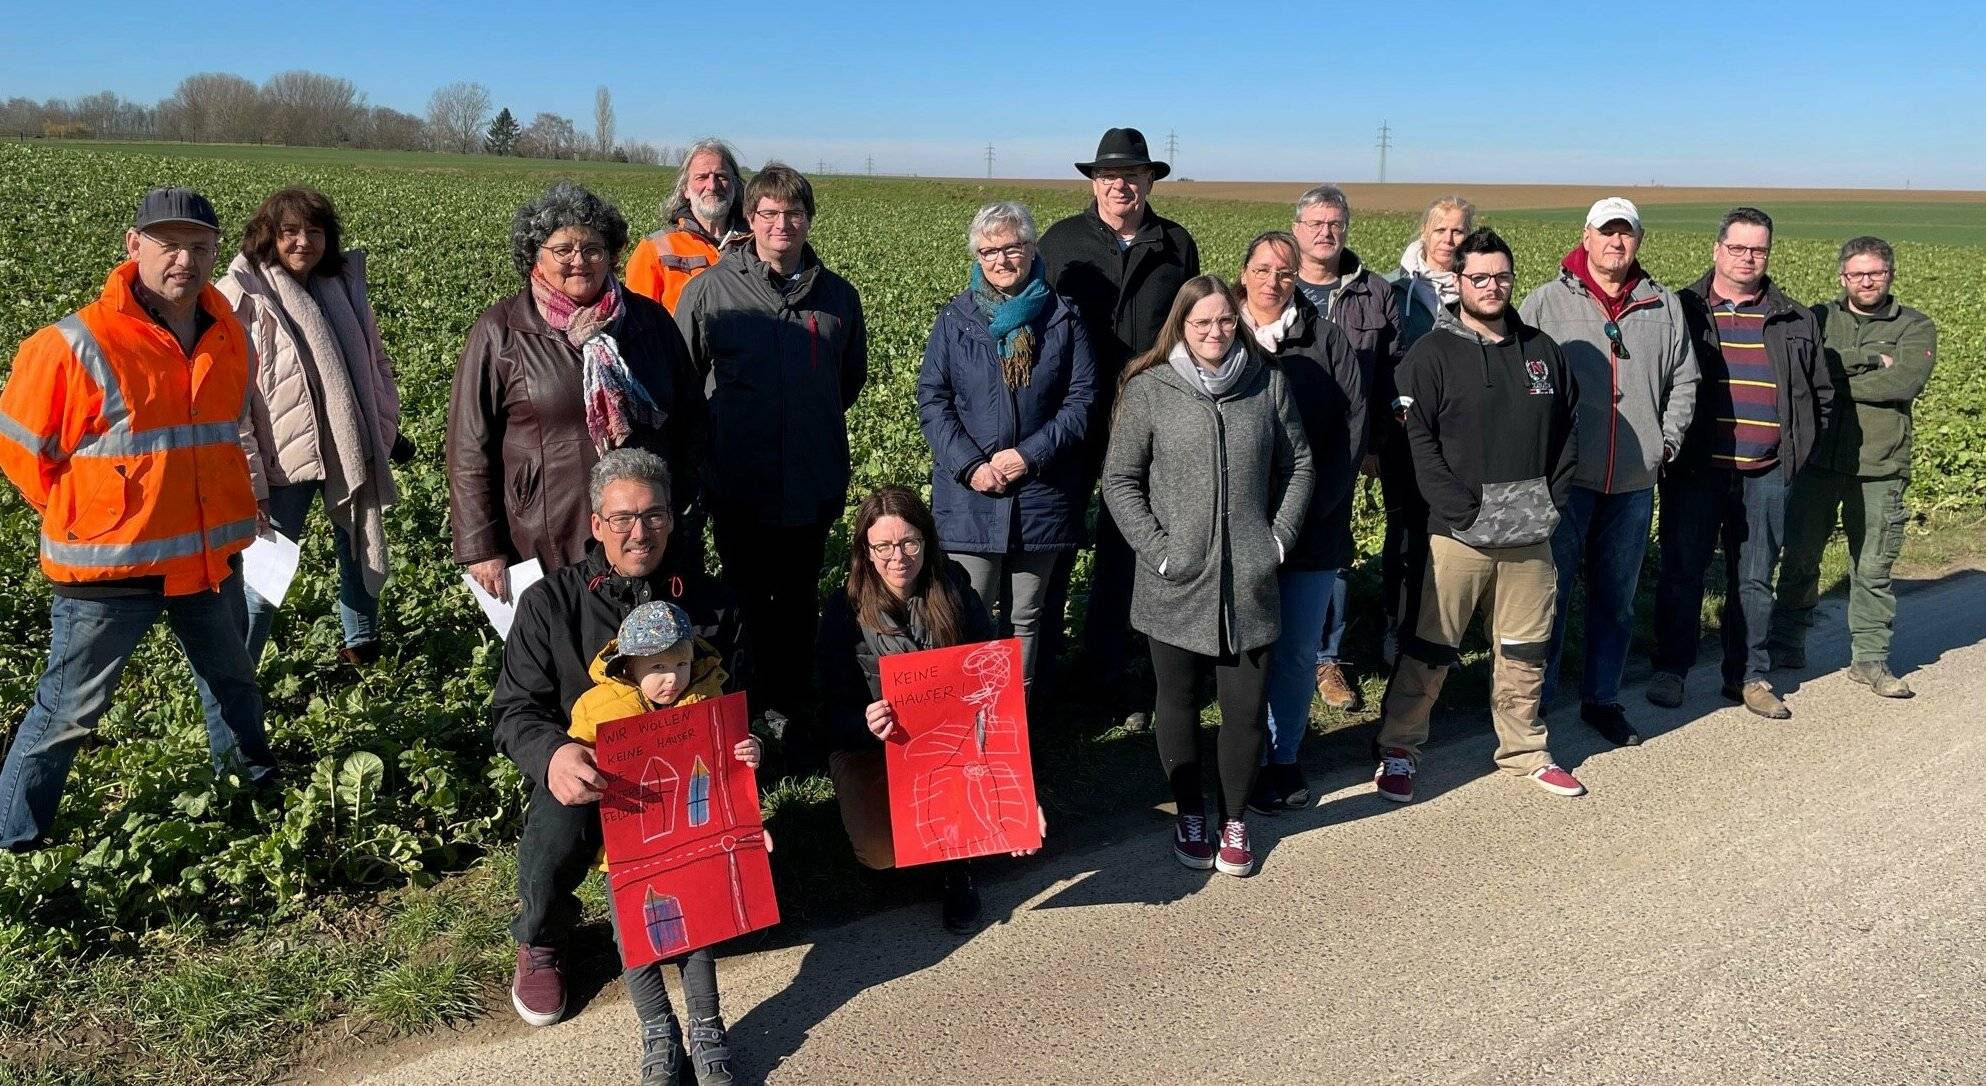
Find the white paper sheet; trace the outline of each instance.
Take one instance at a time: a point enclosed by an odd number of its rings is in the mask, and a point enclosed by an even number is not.
[[[464,573],[462,578],[500,638],[507,639],[515,614],[515,605],[524,590],[544,577],[540,562],[535,558],[508,567],[507,573],[511,598],[508,603],[491,595],[469,574]]]
[[[245,582],[264,600],[279,608],[299,568],[300,550],[298,544],[270,527],[264,530],[242,554],[242,571]]]

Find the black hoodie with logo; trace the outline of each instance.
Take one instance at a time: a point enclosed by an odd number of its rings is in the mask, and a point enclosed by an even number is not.
[[[1501,342],[1488,342],[1464,325],[1451,306],[1438,313],[1434,329],[1415,343],[1398,368],[1398,406],[1405,406],[1405,430],[1419,487],[1429,506],[1429,530],[1479,549],[1525,546],[1549,540],[1570,489],[1576,452],[1573,436],[1577,392],[1573,377],[1555,340],[1521,321],[1514,306],[1505,310],[1507,337]]]

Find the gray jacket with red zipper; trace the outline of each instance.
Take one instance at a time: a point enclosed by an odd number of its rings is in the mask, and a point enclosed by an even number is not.
[[[1619,346],[1606,334],[1607,313],[1584,281],[1567,267],[1526,297],[1518,311],[1525,322],[1547,333],[1558,343],[1580,389],[1577,424],[1578,445],[1574,485],[1611,495],[1654,487],[1667,450],[1680,450],[1695,409],[1699,369],[1682,306],[1673,292],[1643,274],[1637,279],[1617,319]]]

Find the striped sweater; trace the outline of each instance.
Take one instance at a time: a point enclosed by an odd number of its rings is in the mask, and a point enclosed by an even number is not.
[[[1778,377],[1765,346],[1764,325],[1768,310],[1763,298],[1745,304],[1713,297],[1708,299],[1722,359],[1704,359],[1698,409],[1710,419],[1710,463],[1746,471],[1768,468],[1777,462],[1780,432]]]

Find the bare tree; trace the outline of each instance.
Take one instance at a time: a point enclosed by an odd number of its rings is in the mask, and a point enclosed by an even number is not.
[[[610,158],[614,149],[614,138],[615,118],[609,87],[600,84],[596,89],[594,117],[595,121],[595,156],[602,159]]]
[[[644,141],[632,141],[622,146],[619,150],[625,161],[632,163],[652,166],[661,164],[664,160],[662,151],[654,144]]]
[[[375,149],[408,151],[425,149],[427,145],[425,124],[422,119],[407,113],[382,106],[371,109],[367,115],[364,126],[364,146]]]
[[[482,84],[473,82],[456,82],[437,89],[430,98],[427,111],[428,122],[438,149],[470,153],[479,149],[491,102],[490,94]]]
[[[574,122],[560,115],[549,113],[538,113],[517,139],[515,151],[518,156],[554,159],[576,158],[582,145]]]
[[[159,134],[168,139],[205,142],[248,142],[262,138],[261,120],[262,104],[259,89],[245,78],[228,73],[208,72],[183,78],[173,94],[159,104]]]
[[[291,145],[338,145],[357,141],[359,122],[365,111],[364,95],[348,80],[303,70],[290,70],[272,76],[262,87],[264,131],[271,141]]]

